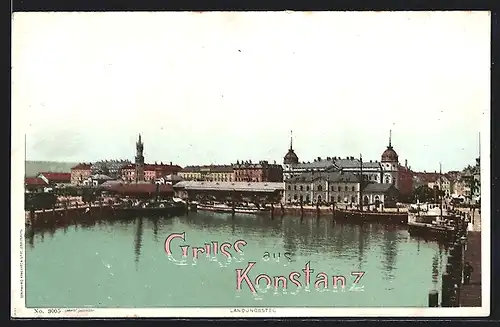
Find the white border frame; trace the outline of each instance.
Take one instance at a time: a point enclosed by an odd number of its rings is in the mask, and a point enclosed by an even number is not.
[[[57,318],[78,317],[82,318],[125,317],[168,317],[177,318],[200,317],[351,317],[470,317],[488,316],[490,312],[490,274],[491,264],[490,247],[490,221],[491,217],[490,204],[490,139],[490,108],[483,112],[481,126],[481,192],[482,203],[481,208],[481,223],[482,235],[481,242],[482,264],[481,270],[482,276],[482,307],[472,308],[461,307],[457,308],[266,308],[170,308],[158,309],[138,308],[116,309],[92,309],[88,308],[64,309],[51,313],[45,308],[37,313],[37,309],[25,308],[25,242],[24,235],[25,231],[24,192],[24,162],[25,158],[24,149],[24,138],[26,127],[23,119],[24,109],[16,105],[16,100],[23,96],[21,91],[12,81],[12,112],[11,175],[11,303],[11,316],[15,318]]]

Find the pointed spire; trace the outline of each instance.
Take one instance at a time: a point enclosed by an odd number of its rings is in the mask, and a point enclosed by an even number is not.
[[[139,132],[138,143],[141,143],[141,135]]]
[[[290,134],[290,150],[293,150],[293,145],[292,147],[293,143],[293,132],[291,129]]]
[[[392,148],[391,137],[392,139],[392,130],[390,130],[389,139],[389,143],[388,148]]]

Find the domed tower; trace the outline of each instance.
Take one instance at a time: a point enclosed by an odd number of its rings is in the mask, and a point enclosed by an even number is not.
[[[383,153],[381,157],[381,161],[383,172],[383,176],[382,183],[392,183],[396,185],[398,178],[398,170],[399,160],[398,155],[394,149],[393,149],[391,141],[392,131],[390,131],[389,139],[389,143],[386,150]]]
[[[293,173],[293,166],[298,164],[299,162],[298,156],[296,154],[293,149],[293,135],[291,130],[290,147],[288,151],[284,157],[283,163],[284,165],[283,169],[284,175],[284,180],[285,180],[292,177],[293,176],[292,171]]]
[[[290,147],[287,153],[284,157],[284,162],[283,160],[284,165],[291,165],[298,164],[299,162],[298,156],[295,153],[293,149],[293,138],[292,133],[291,131]]]

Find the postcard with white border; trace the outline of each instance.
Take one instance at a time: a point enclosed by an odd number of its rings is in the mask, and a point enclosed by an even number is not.
[[[296,12],[46,12],[14,13],[12,19],[12,216],[11,316],[15,318],[90,317],[343,317],[488,316],[490,311],[490,12]]]

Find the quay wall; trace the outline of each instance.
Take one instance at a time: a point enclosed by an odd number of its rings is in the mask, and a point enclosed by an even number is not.
[[[33,211],[25,211],[25,224],[34,227],[53,227],[62,226],[74,223],[94,220],[101,216],[112,213],[113,207],[107,204],[104,203],[100,204],[78,205],[78,204],[66,207],[56,206],[51,209],[45,209]]]
[[[323,206],[318,208],[314,206],[303,206],[303,210],[298,206],[285,206],[273,205],[273,215],[282,215],[280,214],[295,216],[301,216],[303,211],[304,216],[317,216],[318,212],[320,216],[333,216],[334,210],[332,206],[327,207]],[[391,208],[376,212],[382,215],[385,213],[389,214],[400,213],[408,213],[406,208],[395,209]],[[335,211],[340,210],[345,210],[350,211],[349,207],[341,206],[335,208]]]

